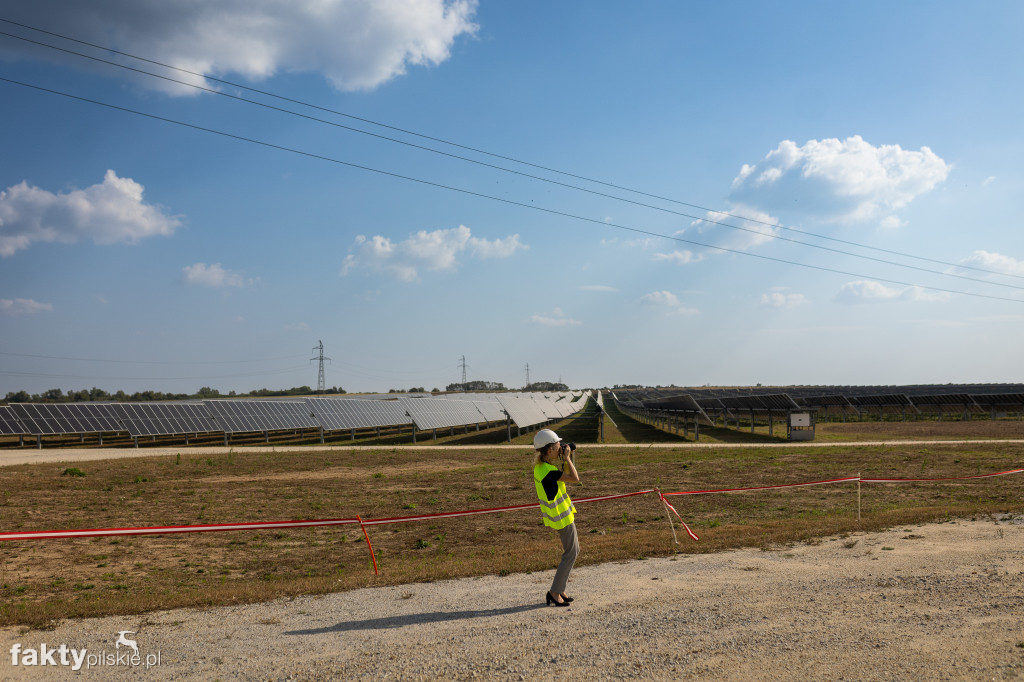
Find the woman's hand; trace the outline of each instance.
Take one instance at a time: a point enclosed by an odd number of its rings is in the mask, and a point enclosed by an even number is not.
[[[567,448],[560,447],[559,454],[563,462],[563,473],[559,480],[565,482],[580,482],[580,478],[575,466],[573,452]],[[566,456],[565,450],[568,450],[568,456]]]

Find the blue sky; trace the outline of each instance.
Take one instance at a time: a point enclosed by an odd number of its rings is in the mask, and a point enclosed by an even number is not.
[[[353,391],[443,387],[460,379],[459,358],[465,355],[469,377],[520,387],[526,376],[584,387],[631,383],[656,385],[875,384],[1024,381],[1019,339],[1024,335],[1024,253],[1021,113],[1024,64],[1018,33],[1024,14],[1021,3],[691,3],[262,1],[182,3],[124,0],[0,4],[1,18],[100,46],[102,50],[0,21],[1,31],[481,162],[474,164],[125,70],[0,35],[0,77],[264,143],[260,145],[0,80],[0,392],[54,388],[193,392],[202,386],[241,391],[317,384],[311,348],[324,341],[327,383]],[[321,107],[316,109],[119,56],[112,49]],[[457,147],[323,111],[327,109],[472,148]]]

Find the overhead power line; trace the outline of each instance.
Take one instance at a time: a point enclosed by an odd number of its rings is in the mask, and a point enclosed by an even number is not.
[[[952,294],[1019,303],[1024,303],[1024,299],[1018,299],[943,288],[860,274],[828,267],[799,262],[696,241],[643,229],[619,224],[514,200],[495,196],[467,189],[350,162],[320,154],[300,150],[252,138],[96,100],[12,79],[0,77],[0,81],[127,113],[277,150],[291,153],[385,176],[516,206],[589,223],[715,250],[769,261],[854,277],[870,279],[880,282]]]
[[[0,370],[0,375],[22,377],[42,377],[68,379],[118,381],[175,381],[179,380],[202,381],[213,379],[246,378],[286,374],[292,374],[305,371],[306,366],[294,368],[245,373],[218,375],[185,376],[142,377],[128,376],[94,376],[67,374]]]
[[[292,360],[305,355],[282,356],[273,358],[263,358],[244,360],[207,361],[180,361],[120,360],[72,357],[16,353],[0,351],[0,356],[54,360],[65,360],[83,362],[141,365],[212,365],[241,364],[261,362],[271,362],[281,360]]]
[[[204,74],[6,19],[0,18],[1,22],[90,47],[251,92],[300,105],[446,145],[631,193],[765,226],[882,253],[983,273],[1020,279],[1024,276],[935,259],[836,238],[742,215],[714,209],[541,165],[394,126]],[[734,225],[705,217],[701,217],[542,177],[431,148],[315,117],[143,70],[126,65],[4,32],[0,34],[30,43],[225,97],[365,135],[536,180],[728,228],[853,257],[934,274],[1012,288],[1020,287],[899,263],[783,237],[773,233]]]

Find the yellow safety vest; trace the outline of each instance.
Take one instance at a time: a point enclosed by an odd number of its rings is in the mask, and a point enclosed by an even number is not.
[[[546,463],[542,463],[535,466],[534,471],[535,488],[539,499],[543,522],[548,527],[559,530],[568,526],[574,522],[575,509],[562,481],[558,482],[557,493],[554,500],[548,500],[541,481],[552,471],[559,471],[556,466]]]

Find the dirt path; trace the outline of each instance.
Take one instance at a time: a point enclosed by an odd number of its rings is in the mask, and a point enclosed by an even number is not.
[[[1016,679],[1024,674],[1024,527],[1021,520],[1006,518],[901,527],[880,533],[825,539],[821,544],[638,561],[577,568],[568,587],[578,600],[568,609],[544,607],[541,600],[552,574],[520,574],[380,588],[252,605],[67,622],[48,632],[0,629],[0,679],[64,679],[76,674],[65,668],[12,666],[11,647],[19,643],[23,650],[64,645],[93,654],[114,653],[118,631],[133,630],[142,663],[159,653],[159,664],[142,676],[154,679],[493,679],[606,678],[771,680],[814,679],[894,680],[899,679]],[[90,679],[138,679],[140,671],[109,664],[84,673]]]
[[[40,463],[69,463],[152,456],[173,456],[179,453],[198,456],[224,455],[232,453],[295,452],[325,451],[330,452],[395,450],[402,451],[427,451],[444,450],[450,452],[461,449],[482,450],[511,450],[529,453],[530,445],[505,445],[442,446],[347,446],[335,445],[313,446],[262,446],[228,447],[222,446],[127,448],[65,448],[0,450],[0,467]],[[825,447],[865,447],[927,445],[1006,444],[1024,444],[1024,439],[979,439],[880,440],[874,441],[767,443],[688,443],[586,444],[587,449],[655,448],[694,449],[782,448],[787,449]]]

